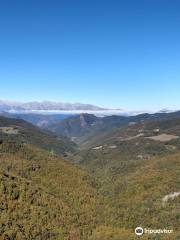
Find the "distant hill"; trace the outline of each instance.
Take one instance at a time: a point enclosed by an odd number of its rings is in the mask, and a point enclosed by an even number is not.
[[[178,142],[178,137],[180,137],[180,117],[178,118],[173,118],[170,120],[151,120],[141,121],[136,123],[134,122],[130,122],[127,126],[123,126],[119,128],[112,128],[111,130],[102,132],[98,134],[86,139],[85,141],[80,143],[81,148],[90,148],[94,147],[98,145],[102,145],[107,144],[111,145],[128,141],[131,143],[130,139],[131,140],[138,141],[138,139],[150,140],[152,136],[156,136],[156,137],[167,134],[168,135],[177,136],[174,138],[177,138],[176,142]]]
[[[47,128],[49,126],[66,118],[71,117],[74,115],[72,114],[47,114],[29,113],[14,113],[4,112],[0,112],[0,116],[4,116],[10,118],[12,118],[21,119],[31,123],[41,128]]]
[[[0,138],[15,142],[32,144],[33,145],[38,146],[52,152],[59,154],[65,154],[68,152],[73,152],[75,148],[75,144],[67,139],[66,137],[56,136],[51,132],[46,131],[48,130],[43,130],[23,120],[4,117],[0,116]]]
[[[175,152],[180,151],[180,118],[176,118],[171,120],[157,121],[147,121],[130,125],[120,128],[114,128],[110,131],[98,134],[93,137],[88,139],[80,144],[80,151],[76,154],[77,158],[74,157],[79,163],[85,166],[88,166],[93,169],[98,169],[97,166],[102,167],[101,164],[106,165],[111,169],[111,164],[118,163],[120,158],[129,159],[150,159],[151,157],[175,153]],[[102,159],[108,159],[103,161]]]
[[[60,134],[68,137],[75,141],[75,142],[80,143],[84,141],[88,138],[91,138],[92,136],[96,136],[102,132],[107,131],[115,127],[120,127],[126,125],[131,121],[131,117],[119,116],[118,116],[96,117],[95,115],[91,114],[84,114],[86,113],[78,115],[68,118],[67,118],[52,125],[47,128],[52,132],[56,132],[56,134]]]
[[[89,114],[81,114],[63,120],[49,126],[48,129],[53,132],[56,132],[57,135],[62,134],[60,135],[66,136],[74,140],[82,138],[87,135],[91,133],[92,129],[94,129],[99,125],[101,124],[101,121],[99,121],[99,118],[93,115]]]
[[[180,112],[178,111],[179,112],[167,113],[146,114],[142,114],[134,116],[115,116],[97,117],[91,114],[82,114],[71,117],[55,123],[49,126],[48,127],[49,130],[58,134],[66,136],[70,138],[74,141],[80,144],[92,139],[93,137],[97,137],[101,134],[103,134],[107,133],[113,129],[116,128],[120,128],[137,123],[140,123],[146,121],[155,121],[153,120],[161,121],[175,118],[180,117]]]

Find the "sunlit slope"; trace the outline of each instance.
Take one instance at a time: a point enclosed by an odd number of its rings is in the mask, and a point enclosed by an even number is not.
[[[0,219],[1,229],[0,235],[2,239],[79,239],[86,240],[91,232],[98,224],[98,211],[101,211],[97,193],[95,188],[96,184],[85,172],[74,166],[58,158],[43,150],[39,150],[29,145],[15,145],[13,149],[7,142],[0,145],[0,166],[1,172],[0,176],[1,182],[1,193],[0,197],[1,211]]]
[[[173,234],[150,235],[146,234],[140,239],[167,239],[176,240],[180,239],[180,224],[179,226],[180,218],[180,154],[178,153],[162,157],[158,157],[139,161],[136,167],[132,161],[126,166],[123,162],[119,163],[120,168],[114,169],[108,172],[107,168],[104,173],[99,173],[99,178],[102,184],[101,186],[100,193],[106,197],[104,200],[106,204],[106,210],[105,214],[107,217],[104,226],[97,226],[96,230],[94,230],[91,239],[96,240],[111,239],[115,240],[126,239],[138,239],[132,231],[138,226],[145,228],[156,229],[173,229]],[[127,171],[123,171],[125,165]]]
[[[54,156],[43,150],[36,149],[29,145],[14,146],[14,149],[6,143],[0,144],[0,152],[1,160],[0,164],[1,194],[1,215],[0,219],[1,229],[1,236],[4,240],[8,236],[15,239],[58,239],[67,239],[84,240],[88,239],[98,240],[105,239],[109,240],[132,239],[136,239],[134,232],[134,228],[139,225],[148,228],[162,228],[166,227],[174,230],[174,234],[169,238],[165,235],[159,239],[178,239],[178,233],[179,227],[178,223],[179,215],[179,197],[163,202],[163,198],[171,193],[178,192],[180,183],[179,174],[180,171],[179,166],[180,153],[160,158],[154,158],[138,161],[136,166],[129,164],[128,167],[129,171],[122,171],[123,167],[109,172],[98,174],[98,183],[84,171]],[[155,238],[144,235],[143,239],[155,239]]]

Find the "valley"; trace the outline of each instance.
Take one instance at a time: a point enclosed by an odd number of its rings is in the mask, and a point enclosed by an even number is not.
[[[15,239],[20,240],[38,239],[47,240],[136,240],[137,238],[133,230],[138,226],[154,229],[161,228],[174,229],[171,235],[165,234],[160,236],[144,234],[141,239],[151,239],[178,240],[180,236],[179,221],[179,214],[180,200],[179,196],[180,184],[180,123],[179,112],[174,113],[157,113],[156,115],[146,114],[128,117],[120,116],[97,117],[93,115],[83,114],[61,119],[55,123],[40,128],[19,118],[0,116],[0,123],[0,200],[0,209],[1,213],[0,220],[0,239],[5,240]],[[48,121],[45,116],[43,120]]]

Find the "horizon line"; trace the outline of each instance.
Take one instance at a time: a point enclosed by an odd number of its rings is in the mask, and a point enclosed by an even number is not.
[[[165,108],[164,107],[158,108],[138,109],[139,108],[134,109],[126,107],[122,108],[118,107],[102,107],[101,105],[97,104],[86,103],[80,102],[69,102],[57,100],[26,100],[24,101],[4,99],[0,99],[0,103],[3,103],[14,104],[12,103],[17,104],[36,103],[43,103],[68,104],[74,105],[77,104],[85,105],[89,105],[100,108],[102,109],[98,110],[91,110],[92,112],[99,111],[109,111],[134,112],[150,113],[163,112],[172,112],[179,111],[180,109],[180,108],[173,108],[169,107]],[[32,111],[49,111],[47,110],[36,110],[36,109]],[[59,111],[65,111],[63,110],[56,110]],[[88,109],[87,111],[89,111]]]

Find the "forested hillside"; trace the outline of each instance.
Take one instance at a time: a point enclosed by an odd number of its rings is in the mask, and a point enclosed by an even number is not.
[[[1,116],[0,119],[0,138],[3,140],[14,141],[20,143],[28,143],[39,147],[52,152],[63,155],[67,153],[68,152],[73,152],[76,147],[76,145],[67,138],[62,136],[57,136],[51,132],[47,131],[48,130],[43,130],[23,120],[19,119],[9,118]]]
[[[0,160],[0,239],[5,240],[76,240],[137,240],[134,230],[137,226],[154,229],[161,228],[173,229],[173,234],[155,235],[144,234],[141,239],[151,239],[178,240],[180,236],[179,222],[180,190],[180,151],[178,145],[179,139],[169,139],[165,142],[148,138],[153,134],[157,137],[161,134],[166,134],[179,136],[178,128],[180,120],[166,121],[161,126],[159,122],[149,122],[130,126],[111,133],[109,137],[98,143],[103,145],[70,152],[64,161],[61,156],[50,150],[45,150],[44,146],[36,143],[34,136],[30,142],[28,137],[31,130],[26,126],[26,122],[14,124],[13,120],[4,119],[1,121]],[[31,125],[33,134],[37,133],[43,136],[41,131]],[[136,136],[138,131],[143,129],[145,135]]]

